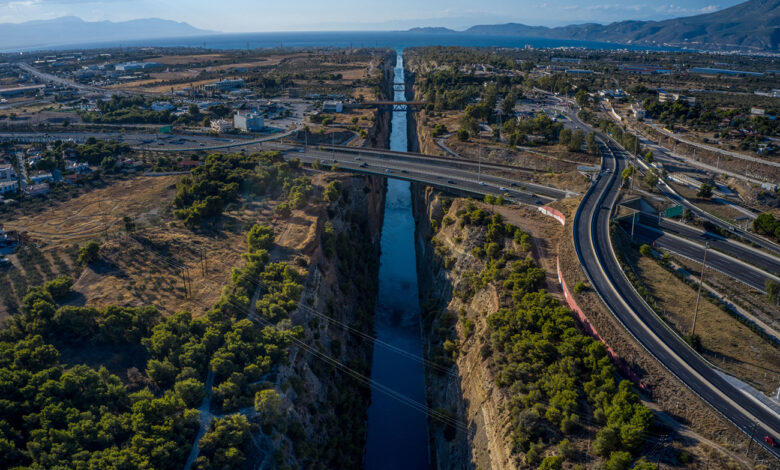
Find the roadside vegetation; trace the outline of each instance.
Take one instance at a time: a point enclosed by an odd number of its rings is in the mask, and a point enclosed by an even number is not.
[[[592,457],[575,450],[570,441],[590,432],[596,432],[592,448],[593,455],[601,457],[606,468],[656,468],[639,458],[643,450],[653,422],[653,415],[640,401],[630,382],[621,380],[603,344],[581,333],[570,310],[544,290],[545,271],[529,256],[530,242],[528,234],[471,203],[444,218],[442,227],[449,227],[456,223],[460,230],[469,229],[470,236],[485,240],[470,252],[479,261],[476,269],[461,272],[453,295],[467,305],[476,294],[490,287],[499,294],[499,309],[487,316],[487,329],[480,352],[483,359],[489,361],[496,385],[506,392],[509,402],[513,450],[526,466],[545,468],[561,468],[565,461],[574,464]],[[457,359],[460,350],[473,334],[473,321],[462,311],[460,334],[442,338],[440,361],[445,365]],[[455,265],[448,262],[448,252],[435,236],[432,241],[445,267]]]

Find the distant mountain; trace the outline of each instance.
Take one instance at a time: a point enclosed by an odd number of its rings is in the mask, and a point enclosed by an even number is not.
[[[751,0],[720,11],[688,17],[659,21],[623,21],[604,25],[592,23],[551,28],[513,23],[497,25],[480,25],[469,28],[463,33],[472,34],[489,34],[599,41],[627,44],[662,45],[711,50],[731,50],[735,49],[778,52],[780,48],[780,0]]]
[[[426,33],[430,34],[441,33],[454,33],[457,31],[444,27],[415,27],[408,30],[407,32],[416,33]]]
[[[210,31],[197,29],[186,23],[153,18],[116,22],[106,21],[88,22],[76,17],[68,16],[49,20],[39,20],[20,23],[8,23],[0,24],[0,50],[25,49],[33,48],[42,49],[50,47],[77,44],[150,38],[166,38],[210,34]]]

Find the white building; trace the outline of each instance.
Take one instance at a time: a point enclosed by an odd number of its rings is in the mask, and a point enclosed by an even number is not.
[[[0,181],[7,180],[11,180],[16,178],[16,174],[12,165],[8,164],[0,164]]]
[[[675,93],[667,92],[663,90],[659,90],[658,93],[659,100],[661,103],[679,101],[687,101],[689,105],[694,106],[697,100],[693,97],[689,97],[685,96]]]
[[[167,101],[156,101],[158,102],[153,102],[151,106],[152,111],[157,111],[157,112],[174,110],[175,106],[171,103]]]
[[[218,133],[224,133],[233,130],[233,123],[230,121],[222,119],[217,120],[211,120],[211,129]]]
[[[203,87],[209,89],[216,89],[221,91],[225,91],[238,89],[244,87],[245,83],[244,79],[224,79],[226,80],[221,80],[215,83],[208,84]]]
[[[53,181],[53,174],[49,172],[43,172],[41,173],[33,174],[29,176],[30,181],[35,185],[36,184]]]
[[[264,127],[264,120],[263,116],[254,111],[250,112],[246,112],[238,111],[234,117],[234,124],[235,128],[245,131],[252,132],[261,131]]]
[[[323,104],[322,111],[326,113],[341,113],[343,110],[343,102],[339,101],[325,101]]]
[[[84,162],[79,162],[70,160],[66,160],[66,166],[65,168],[66,172],[72,172],[78,174],[87,174],[91,172],[88,164]]]
[[[0,181],[0,194],[15,193],[18,189],[18,185],[17,181],[12,180],[10,181]]]

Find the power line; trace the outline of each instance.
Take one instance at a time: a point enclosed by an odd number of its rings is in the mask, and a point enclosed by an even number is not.
[[[442,414],[417,401],[381,384],[335,359],[315,349],[310,345],[296,338],[291,338],[297,345],[322,360],[342,370],[365,385],[371,386],[408,406],[425,413],[433,418],[444,422],[464,431],[468,431],[468,427],[459,422],[449,422],[444,419],[453,419],[445,415],[441,419],[433,414]],[[384,342],[346,325],[349,329],[359,333],[367,339],[392,347],[395,352],[420,362],[429,363],[430,361]],[[588,414],[575,410],[568,413],[578,416],[582,424],[600,428],[606,424],[593,420]],[[344,324],[311,308],[298,303],[297,307],[338,324]],[[152,251],[153,255],[157,256],[165,263],[174,268],[185,265],[163,257],[159,254]],[[657,442],[665,435],[645,431],[646,441]],[[250,320],[263,322],[267,326],[276,328],[276,326],[255,312]],[[248,276],[249,280],[254,282],[257,287],[268,291],[267,287],[263,281],[253,276]],[[244,311],[244,306],[235,301],[228,300],[229,304],[240,311]],[[535,398],[535,402],[552,407],[556,406],[547,401]],[[211,307],[200,301],[190,300],[208,309]],[[212,277],[204,276],[204,279],[208,279],[213,282],[218,282]],[[431,363],[440,368],[439,364]],[[450,374],[455,372],[450,369]]]

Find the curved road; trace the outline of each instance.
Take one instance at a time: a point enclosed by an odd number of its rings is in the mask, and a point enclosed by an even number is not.
[[[609,233],[612,211],[619,195],[619,174],[625,166],[625,153],[610,142],[603,153],[605,169],[585,196],[577,211],[574,221],[574,242],[578,257],[592,285],[607,306],[633,337],[665,367],[701,398],[749,436],[755,427],[755,440],[780,460],[780,449],[768,447],[763,440],[764,435],[778,436],[780,432],[780,416],[733,386],[712,368],[677,335],[663,323],[637,293],[624,274],[615,256]]]

